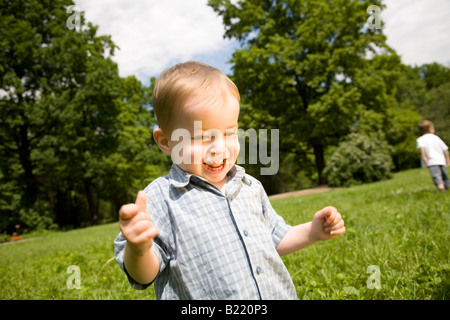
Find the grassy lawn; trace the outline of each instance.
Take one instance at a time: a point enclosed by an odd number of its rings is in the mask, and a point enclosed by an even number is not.
[[[318,243],[299,252],[283,258],[296,286],[299,299],[450,299],[449,254],[450,192],[443,194],[436,192],[427,169],[416,169],[395,174],[391,180],[318,194],[272,200],[273,207],[292,225],[310,221],[316,211],[327,205],[335,205],[345,218],[347,234],[330,241]],[[47,233],[32,241],[0,245],[0,299],[155,299],[153,286],[141,292],[131,288],[124,274],[113,259],[113,241],[119,231],[118,223],[65,232]],[[72,265],[78,266],[80,271],[81,289],[68,289],[66,282],[73,273],[67,273],[67,268]],[[368,289],[368,282],[373,285],[375,274],[366,272],[369,266],[378,266],[380,289]]]

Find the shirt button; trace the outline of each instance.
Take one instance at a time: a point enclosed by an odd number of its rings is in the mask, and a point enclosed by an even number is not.
[[[249,234],[247,230],[243,230],[244,235],[247,236],[249,235],[247,234]]]
[[[261,269],[258,265],[256,268],[256,273],[259,275],[261,273]]]

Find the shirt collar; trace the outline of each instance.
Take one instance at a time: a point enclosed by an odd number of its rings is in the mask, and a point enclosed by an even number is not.
[[[175,187],[182,188],[180,187],[185,187],[190,181],[191,174],[183,170],[178,166],[176,164],[172,164],[172,166],[168,176],[170,183]]]
[[[172,164],[172,167],[168,175],[168,179],[172,186],[179,188],[184,187],[190,183],[191,176],[201,180],[206,181],[206,180],[200,177],[194,175],[185,171],[175,164]],[[245,184],[251,185],[251,180],[245,176],[245,169],[239,166],[234,165],[228,174],[229,178],[229,182],[238,183],[242,180]]]

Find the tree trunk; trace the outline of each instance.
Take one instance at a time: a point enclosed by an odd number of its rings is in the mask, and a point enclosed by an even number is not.
[[[86,195],[88,203],[91,220],[92,225],[97,225],[98,223],[98,203],[95,199],[93,188],[91,181],[85,179],[84,182]]]
[[[324,149],[323,145],[319,144],[313,144],[313,147],[315,156],[316,166],[318,173],[318,181],[319,185],[326,185],[327,183],[326,179],[323,175],[323,171],[325,167],[324,150]]]
[[[33,207],[35,203],[37,198],[38,188],[38,184],[35,176],[33,172],[33,165],[31,160],[30,149],[30,142],[28,138],[28,129],[26,125],[24,125],[19,128],[19,135],[17,143],[20,163],[24,171],[24,176],[25,192],[21,200],[21,205],[27,208]]]

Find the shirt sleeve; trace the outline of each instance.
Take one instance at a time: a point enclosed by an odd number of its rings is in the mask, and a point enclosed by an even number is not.
[[[449,150],[448,149],[448,147],[442,139],[438,137],[443,151]]]
[[[151,285],[151,283],[147,284],[142,284],[135,281],[128,273],[124,265],[123,257],[124,249],[126,244],[126,240],[122,234],[123,233],[119,233],[114,242],[115,254],[116,261],[117,261],[120,267],[124,272],[125,273],[130,284],[134,289],[139,290],[143,290],[147,288],[147,287]]]
[[[417,146],[416,148],[418,149],[425,146],[424,143],[423,138],[422,140],[420,136],[417,140],[416,138]]]
[[[284,237],[291,227],[290,225],[286,224],[283,218],[279,215],[277,213],[273,208],[267,195],[264,189],[261,184],[261,197],[263,212],[265,216],[268,221],[270,231],[272,236],[272,240],[276,248]]]

